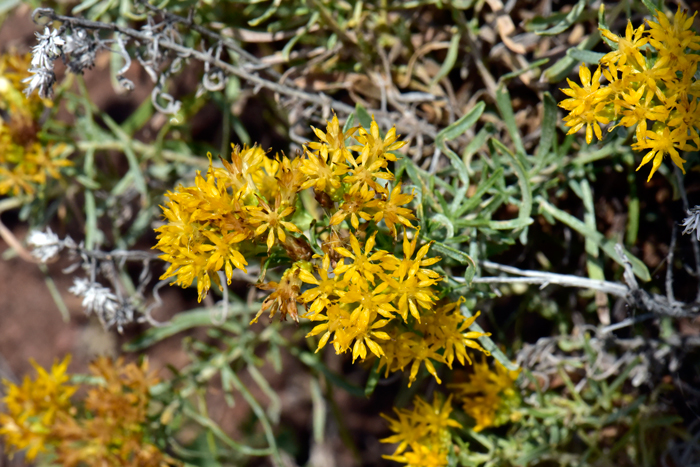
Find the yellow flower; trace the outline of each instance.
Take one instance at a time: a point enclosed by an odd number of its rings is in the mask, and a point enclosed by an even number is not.
[[[670,155],[673,162],[685,173],[683,165],[686,161],[680,157],[679,150],[693,150],[692,146],[686,145],[687,137],[687,133],[680,128],[671,131],[668,127],[664,126],[662,130],[658,131],[647,131],[645,140],[636,143],[632,145],[633,149],[639,150],[646,149],[651,149],[644,157],[636,170],[638,171],[641,167],[653,160],[652,168],[648,177],[647,183],[661,164],[663,158],[666,154]]]
[[[430,309],[437,298],[437,296],[432,286],[437,283],[437,279],[419,277],[417,268],[413,268],[407,271],[400,267],[392,274],[393,277],[383,274],[379,275],[391,288],[391,292],[398,300],[398,312],[404,321],[408,321],[408,312],[415,318],[417,322],[420,322],[420,313],[419,309]]]
[[[643,37],[644,30],[644,26],[642,25],[636,29],[633,28],[631,21],[628,21],[625,33],[625,37],[620,37],[612,33],[608,30],[599,28],[601,34],[609,40],[617,44],[617,50],[611,51],[602,58],[601,62],[607,65],[613,65],[622,66],[626,64],[628,59],[632,58],[636,61],[635,65],[640,64],[644,62],[644,58],[639,50],[643,46],[647,44],[649,40],[647,37]]]
[[[567,134],[574,134],[586,125],[586,140],[589,145],[592,141],[593,133],[599,140],[603,139],[600,124],[606,124],[611,121],[606,115],[606,108],[610,91],[606,87],[600,88],[601,69],[599,67],[592,77],[589,69],[583,63],[579,69],[579,75],[583,87],[579,86],[571,80],[567,79],[570,88],[561,90],[570,97],[559,103],[562,108],[570,111],[569,115],[564,118],[566,125],[572,127]]]
[[[5,380],[6,396],[2,399],[9,413],[0,413],[0,435],[4,436],[7,450],[11,453],[27,449],[27,460],[33,460],[41,452],[46,451],[51,436],[51,429],[57,417],[67,412],[72,406],[70,399],[78,387],[67,385],[69,377],[66,373],[71,356],[67,356],[61,363],[55,362],[49,373],[32,360],[31,363],[37,373],[36,379],[32,380],[26,375],[20,387]]]
[[[313,186],[316,191],[332,193],[339,189],[341,185],[341,176],[348,172],[348,165],[343,161],[329,161],[328,146],[322,145],[317,155],[305,148],[305,153],[306,157],[301,164],[300,170],[307,176],[307,181],[301,186],[302,190]]]
[[[697,98],[690,100],[686,94],[675,107],[675,112],[671,113],[671,118],[668,122],[668,126],[678,128],[681,134],[688,134],[695,144],[696,148],[694,150],[700,149],[700,136],[698,132],[700,129],[700,104]]]
[[[304,269],[300,270],[299,278],[305,283],[318,286],[307,290],[298,298],[301,302],[307,304],[313,302],[309,308],[306,317],[310,317],[319,313],[337,299],[340,292],[345,286],[343,282],[339,280],[339,276],[334,274],[333,277],[329,277],[330,271],[330,257],[327,253],[323,259],[322,266],[316,268],[321,279],[318,279],[310,272]]]
[[[401,194],[401,183],[398,183],[392,190],[386,200],[380,199],[375,200],[368,203],[366,207],[376,209],[376,213],[373,217],[373,221],[378,223],[383,219],[393,236],[397,237],[396,224],[402,224],[404,227],[415,228],[410,221],[417,219],[410,208],[401,207],[411,202],[414,197],[414,194]]]
[[[442,259],[439,257],[425,258],[429,250],[431,243],[426,244],[420,248],[414,259],[413,257],[419,236],[419,232],[415,233],[411,241],[408,240],[408,236],[406,230],[404,230],[402,249],[403,257],[399,259],[393,256],[389,257],[385,269],[392,272],[395,277],[402,277],[407,274],[415,274],[420,281],[433,280],[437,281],[441,279],[440,273],[426,268],[439,262]]]
[[[338,225],[350,215],[351,224],[355,230],[359,229],[359,220],[358,216],[366,221],[371,220],[373,216],[364,210],[371,208],[370,207],[376,194],[365,185],[360,190],[353,193],[345,193],[343,196],[344,202],[331,217],[329,223],[330,226]]]
[[[623,116],[618,124],[627,127],[637,125],[636,132],[637,141],[642,141],[645,137],[647,130],[647,120],[661,121],[665,121],[668,116],[668,111],[666,107],[662,105],[653,105],[654,94],[650,91],[646,93],[646,97],[643,100],[642,97],[645,93],[645,87],[641,86],[637,91],[630,90],[628,94],[622,94],[622,98],[619,104],[624,109],[621,113]]]
[[[650,150],[644,157],[639,167],[653,161],[648,182],[661,164],[664,155],[669,154],[673,162],[683,170],[684,161],[679,152],[700,148],[700,119],[697,101],[700,97],[700,83],[695,78],[700,56],[696,51],[700,50],[700,36],[691,29],[695,15],[688,17],[687,12],[678,8],[672,23],[663,13],[657,12],[654,20],[648,21],[649,30],[642,25],[635,30],[629,22],[624,37],[618,37],[609,31],[601,29],[601,34],[617,44],[617,49],[604,56],[601,61],[605,68],[602,73],[610,84],[600,87],[598,71],[591,79],[590,72],[582,66],[580,73],[583,87],[576,86],[570,81],[571,88],[562,90],[570,97],[559,104],[570,112],[564,119],[567,126],[571,126],[570,134],[586,126],[586,141],[591,144],[594,133],[599,140],[603,136],[599,124],[606,124],[613,120],[618,121],[614,126],[636,127],[636,142],[631,146],[637,150]],[[640,51],[649,43],[655,50],[646,47],[646,58]],[[692,140],[696,146],[688,145],[688,140]],[[649,121],[653,122],[650,132]]]
[[[346,280],[350,282],[357,282],[363,279],[374,284],[374,276],[382,271],[384,259],[389,253],[384,250],[379,250],[373,254],[372,251],[375,245],[375,239],[378,232],[374,232],[367,240],[364,246],[364,253],[357,239],[352,233],[350,236],[350,246],[352,252],[344,247],[339,247],[335,248],[336,252],[345,258],[353,261],[347,265],[342,261],[335,267],[335,274],[343,274]]]
[[[275,209],[271,208],[266,201],[261,198],[259,200],[261,206],[254,206],[248,207],[249,213],[249,222],[253,225],[257,227],[254,233],[257,236],[261,235],[268,230],[267,241],[266,241],[268,252],[274,246],[275,240],[275,230],[280,241],[284,243],[286,239],[285,229],[293,232],[302,233],[294,224],[283,219],[291,215],[295,210],[294,206],[280,207],[280,196],[275,199]]]
[[[423,320],[415,327],[426,336],[426,340],[437,343],[445,349],[443,356],[446,364],[451,368],[455,358],[463,365],[472,363],[467,350],[468,348],[482,352],[485,356],[491,354],[475,341],[480,338],[491,334],[468,330],[479,316],[480,312],[475,313],[473,317],[467,318],[460,312],[459,308],[463,301],[463,297],[459,300],[445,305],[423,315]]]
[[[389,423],[389,427],[395,434],[379,441],[383,443],[399,443],[393,455],[384,458],[407,464],[411,466],[444,466],[448,464],[447,456],[449,451],[451,442],[449,428],[461,428],[461,424],[449,417],[452,411],[451,401],[453,396],[449,396],[446,401],[439,393],[435,393],[432,404],[428,403],[419,396],[414,399],[414,406],[412,410],[393,408],[398,418],[394,419],[382,414],[380,415]]]
[[[45,107],[52,107],[52,101],[33,95],[28,97],[24,94],[22,80],[29,76],[31,55],[2,54],[0,58],[0,109],[2,113],[0,120],[0,195],[10,194],[14,196],[33,195],[51,179],[61,179],[60,169],[72,165],[72,162],[64,158],[66,154],[66,144],[47,144],[39,140],[41,115]]]
[[[308,338],[319,334],[324,333],[320,339],[316,351],[317,352],[322,349],[327,343],[332,335],[338,332],[342,332],[345,325],[350,322],[350,312],[347,306],[341,306],[338,304],[332,304],[325,309],[325,313],[318,313],[309,317],[313,321],[325,321],[324,323],[316,325],[306,336]],[[345,351],[339,343],[333,344],[337,354],[343,353]]]
[[[386,332],[377,330],[386,326],[390,319],[376,320],[369,326],[362,327],[357,325],[353,330],[353,334],[352,339],[354,339],[353,352],[353,364],[358,357],[363,362],[367,355],[367,347],[377,358],[384,355],[381,345],[376,342],[377,339],[382,340],[389,340],[390,338]],[[350,319],[352,322],[352,314]]]
[[[65,467],[77,467],[85,465],[98,465],[108,467],[131,465],[142,467],[163,467],[180,464],[164,454],[154,445],[147,441],[148,427],[148,413],[150,398],[149,389],[159,381],[154,374],[148,371],[148,363],[144,360],[139,366],[133,363],[125,364],[122,358],[115,362],[102,356],[90,365],[90,373],[100,380],[101,384],[95,384],[88,390],[84,405],[88,415],[79,417],[72,414],[64,414],[58,418],[52,430],[56,454],[56,462]]]
[[[326,133],[312,126],[312,129],[321,142],[311,142],[307,145],[313,150],[319,151],[325,147],[330,154],[332,163],[336,164],[343,163],[352,157],[349,150],[345,145],[345,141],[357,131],[357,127],[350,128],[345,134],[340,127],[339,121],[335,113],[333,117],[327,124]]]
[[[688,17],[686,11],[682,10],[679,5],[672,25],[666,16],[659,11],[655,17],[655,21],[647,21],[650,28],[649,33],[649,43],[659,52],[660,58],[664,63],[669,63],[681,70],[687,69],[689,65],[699,59],[697,55],[685,53],[687,48],[694,50],[700,50],[700,37],[691,29],[697,12],[692,17]]]
[[[510,420],[512,414],[520,404],[520,397],[514,388],[514,384],[521,370],[510,371],[496,361],[494,367],[490,368],[487,362],[484,360],[473,365],[473,372],[469,377],[469,382],[452,384],[447,386],[455,391],[456,400],[462,403],[464,411],[475,420],[476,424],[473,429],[477,432],[489,427],[502,425]]]
[[[448,452],[434,449],[434,448],[419,444],[414,451],[408,452],[402,455],[384,456],[384,458],[398,462],[407,464],[407,467],[440,467],[449,465],[448,456]]]

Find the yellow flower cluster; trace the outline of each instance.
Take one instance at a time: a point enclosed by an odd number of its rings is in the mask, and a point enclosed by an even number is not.
[[[70,398],[79,387],[66,384],[70,378],[66,371],[70,360],[68,356],[63,362],[54,364],[49,372],[32,362],[37,372],[35,381],[26,376],[21,387],[4,381],[8,393],[3,400],[8,413],[0,413],[0,434],[5,437],[6,447],[10,453],[26,449],[28,460],[33,460],[41,452],[51,451],[55,462],[66,467],[76,467],[86,465],[114,466],[163,467],[177,464],[147,440],[146,426],[150,387],[157,383],[157,379],[149,373],[147,362],[138,366],[132,363],[127,365],[120,359],[115,363],[110,359],[102,357],[90,365],[90,372],[100,383],[88,388],[83,410],[72,406]]]
[[[39,140],[40,116],[44,108],[52,105],[51,101],[43,100],[36,96],[27,97],[22,91],[24,87],[21,81],[29,76],[29,72],[31,55],[24,56],[5,54],[0,56],[0,195],[10,194],[14,196],[34,194],[37,186],[43,186],[49,177],[56,179],[61,177],[60,168],[71,165],[70,161],[64,159],[65,144],[43,144]]]
[[[54,363],[49,373],[33,361],[30,362],[38,374],[34,381],[26,375],[20,387],[4,380],[6,392],[3,402],[8,413],[0,413],[0,434],[5,437],[6,449],[11,453],[21,450],[27,449],[27,460],[34,460],[38,453],[46,450],[51,433],[58,414],[64,414],[69,412],[71,408],[70,398],[78,388],[66,384],[70,377],[65,373],[71,358],[66,358],[62,363]]]
[[[455,395],[455,402],[461,403],[465,413],[475,420],[476,424],[473,429],[477,432],[489,427],[497,427],[517,418],[518,414],[515,410],[520,403],[520,397],[514,388],[514,384],[521,370],[510,371],[497,361],[491,369],[485,359],[481,362],[475,363],[472,367],[473,371],[468,382],[449,385]]]
[[[409,384],[415,380],[421,363],[440,382],[433,361],[452,365],[455,358],[462,363],[468,361],[466,347],[484,351],[474,340],[485,334],[467,331],[476,317],[467,319],[459,312],[459,303],[440,303],[436,286],[443,278],[432,268],[441,258],[428,256],[430,244],[418,246],[419,232],[408,233],[416,216],[408,206],[414,194],[402,193],[401,183],[389,184],[394,178],[387,165],[396,159],[394,152],[406,143],[398,141],[394,127],[382,138],[374,120],[369,129],[358,127],[343,131],[335,116],[324,131],[314,128],[319,141],[308,143],[300,157],[269,159],[260,148],[234,149],[230,162],[222,160],[224,168],[209,167],[206,175],[197,174],[194,186],[180,186],[163,209],[167,224],[158,228],[158,247],[165,253],[160,257],[171,264],[162,278],[175,277],[175,283],[187,288],[196,278],[200,301],[214,281],[219,286],[218,272],[223,268],[229,284],[234,267],[245,271],[249,258],[268,256],[264,263],[290,264],[278,282],[261,283],[259,288],[271,291],[253,322],[264,312],[298,320],[298,306],[306,306],[305,317],[317,324],[307,336],[321,335],[318,350],[330,342],[338,354],[352,350],[353,360],[376,356],[387,373],[411,367]],[[300,194],[311,187],[322,212],[311,223],[312,212],[303,208]],[[402,254],[394,255],[394,238],[398,237],[397,226],[404,227]],[[346,145],[352,135],[356,144]]]
[[[380,441],[384,443],[397,443],[399,444],[392,456],[383,456],[387,459],[406,464],[410,467],[436,467],[448,465],[448,455],[451,444],[450,427],[457,428],[462,426],[457,422],[449,417],[452,410],[451,401],[451,396],[443,402],[443,398],[439,393],[435,393],[432,405],[418,396],[414,399],[414,406],[413,410],[393,408],[398,418],[394,419],[381,414],[389,423],[389,427],[395,434]]]
[[[590,145],[594,135],[602,140],[601,125],[617,122],[610,129],[621,125],[628,128],[636,126],[634,150],[647,151],[637,170],[652,161],[648,182],[667,154],[685,174],[680,151],[697,151],[700,147],[700,82],[695,78],[700,60],[700,36],[691,29],[696,13],[691,17],[679,8],[672,22],[662,13],[658,11],[655,20],[647,21],[649,29],[642,25],[635,29],[629,21],[624,36],[618,36],[601,27],[601,34],[618,47],[600,59],[603,69],[599,67],[593,74],[582,64],[579,70],[581,86],[568,79],[570,88],[561,90],[569,97],[558,104],[570,112],[564,119],[571,135],[586,126],[586,140]],[[600,85],[601,74],[608,80],[606,85]]]

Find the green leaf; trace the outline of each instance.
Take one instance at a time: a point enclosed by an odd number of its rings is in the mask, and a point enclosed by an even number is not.
[[[564,19],[554,26],[546,30],[537,32],[535,34],[547,36],[555,35],[559,34],[563,32],[575,23],[579,18],[584,10],[586,6],[587,2],[586,0],[579,0],[569,13],[568,13]]]
[[[370,371],[368,379],[365,388],[364,393],[367,398],[372,395],[375,389],[380,378],[380,373],[378,370],[380,360],[376,359]]]
[[[369,130],[371,126],[372,118],[364,107],[359,103],[357,103],[355,113],[360,124],[365,129]]]
[[[583,50],[574,48],[567,51],[567,56],[568,56],[579,62],[583,62],[587,64],[598,64],[599,62],[605,55],[604,53],[594,52],[595,51]]]
[[[499,79],[499,84],[502,84],[531,70],[539,67],[549,62],[549,58],[545,58],[538,60],[529,64],[525,67],[501,76]]]
[[[617,263],[624,266],[623,259],[615,252],[615,242],[607,239],[600,233],[584,224],[583,222],[571,215],[555,207],[543,199],[540,199],[540,209],[573,229],[586,238],[593,241],[611,258]],[[631,263],[634,274],[639,277],[642,281],[646,282],[651,279],[649,271],[644,263],[625,249],[625,254]]]
[[[80,174],[79,174],[75,176],[76,181],[77,181],[81,184],[88,189],[92,190],[96,190],[100,188],[100,184],[94,180],[84,175]]]
[[[433,243],[431,248],[433,251],[448,257],[456,261],[462,265],[470,265],[473,267],[477,266],[474,261],[469,255],[447,245],[441,242],[436,242]]]
[[[449,74],[454,67],[458,54],[461,35],[459,32],[453,33],[445,60],[438,72],[431,81],[429,87],[433,86]]]
[[[85,228],[85,249],[94,249],[96,242],[100,236],[100,232],[97,228],[97,219],[95,201],[95,197],[92,190],[89,189],[85,191],[85,211],[86,215]]]
[[[543,101],[544,113],[541,131],[540,142],[535,153],[535,167],[533,170],[534,174],[538,174],[541,169],[545,167],[556,134],[557,120],[557,105],[553,98],[549,92],[545,92],[543,96]]]
[[[310,382],[310,389],[312,404],[313,435],[315,443],[323,443],[326,425],[327,413],[326,402],[321,391],[320,385],[317,379],[311,377]]]
[[[130,168],[129,173],[132,177],[133,182],[136,189],[144,198],[147,196],[147,187],[145,179],[141,169],[139,161],[131,145],[131,136],[125,133],[122,129],[113,119],[106,114],[103,113],[101,116],[106,125],[123,144],[123,150],[128,162]]]
[[[455,122],[439,132],[436,137],[436,144],[441,151],[450,159],[459,176],[461,182],[466,185],[469,183],[469,176],[466,166],[460,157],[445,144],[445,142],[456,138],[462,135],[472,126],[476,123],[482,114],[485,108],[485,102],[480,102]]]
[[[146,99],[121,125],[122,130],[128,135],[131,136],[138,130],[142,128],[149,120],[152,116],[155,110],[150,99]]]
[[[283,0],[274,0],[270,6],[266,10],[262,15],[247,22],[251,26],[257,26],[261,23],[268,19],[273,15],[274,15],[281,4]]]
[[[183,331],[197,327],[213,327],[210,308],[198,308],[186,312],[182,312],[173,317],[170,322],[163,326],[150,328],[140,336],[133,340],[124,344],[122,349],[126,352],[134,352],[146,349],[156,343]],[[239,313],[250,308],[244,304],[239,304],[233,303],[229,305],[229,314]],[[237,324],[229,321],[224,324],[231,326],[237,326],[240,333],[243,329]]]
[[[509,93],[505,85],[501,85],[496,91],[496,96],[497,106],[517,152],[523,155],[526,154],[519,131],[517,127]]]
[[[648,10],[651,15],[654,16],[658,14],[662,9],[662,8],[659,2],[655,2],[651,0],[642,0],[642,2]]]
[[[520,228],[530,225],[533,221],[531,217],[532,207],[532,189],[530,185],[529,179],[523,166],[521,159],[512,154],[502,143],[494,138],[492,140],[495,148],[509,156],[511,164],[517,176],[522,196],[522,200],[520,205],[518,218],[516,220]],[[505,226],[514,221],[492,221],[490,224],[503,222]],[[498,229],[498,227],[491,227]]]

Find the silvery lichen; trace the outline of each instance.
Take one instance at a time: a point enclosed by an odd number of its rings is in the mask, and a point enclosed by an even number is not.
[[[71,58],[66,60],[66,64],[72,73],[78,74],[82,74],[85,69],[89,69],[93,67],[96,59],[96,53],[100,47],[100,42],[90,37],[85,29],[80,28],[76,28],[72,34],[67,35],[64,48],[64,53]]]
[[[56,234],[52,232],[48,227],[46,232],[39,231],[37,230],[31,231],[27,239],[27,243],[33,248],[31,254],[37,259],[43,263],[50,261],[55,258],[58,254],[65,246],[65,242],[60,239]],[[72,242],[68,236],[66,240]]]
[[[132,306],[127,302],[119,298],[111,289],[100,284],[83,278],[75,278],[73,286],[68,291],[79,297],[82,297],[82,305],[86,315],[95,314],[106,329],[115,324],[120,333],[123,329],[123,325],[133,321],[134,311]]]
[[[51,96],[56,79],[53,62],[59,57],[63,55],[63,47],[66,43],[64,39],[60,36],[58,30],[51,30],[46,26],[44,33],[35,33],[39,43],[32,48],[32,56],[30,72],[34,75],[22,81],[28,84],[25,92],[28,96],[38,89],[41,96],[46,98]]]
[[[695,231],[695,235],[698,241],[700,241],[700,206],[696,206],[687,211],[687,216],[684,221],[681,225],[685,227],[682,233],[685,234],[690,234],[692,235]]]

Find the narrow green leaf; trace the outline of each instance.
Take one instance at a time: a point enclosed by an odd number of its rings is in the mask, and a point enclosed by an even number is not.
[[[380,378],[380,374],[378,368],[380,360],[376,359],[370,371],[368,379],[365,388],[364,393],[367,398],[372,395],[375,389]]]
[[[326,426],[327,411],[326,402],[321,391],[320,385],[317,379],[311,377],[310,383],[312,406],[313,433],[315,443],[323,443]]]
[[[97,219],[95,202],[95,198],[92,190],[85,190],[85,212],[86,216],[85,229],[85,248],[89,250],[94,249],[96,242],[98,238]]]
[[[132,136],[135,132],[143,127],[150,119],[155,111],[151,99],[145,99],[141,105],[122,123],[121,128],[127,135]]]
[[[625,241],[628,246],[636,244],[639,230],[640,218],[640,200],[637,192],[636,179],[634,169],[630,166],[628,166],[628,170],[627,179],[629,187],[629,193],[630,199],[628,203],[628,215]]]
[[[123,349],[126,352],[133,352],[145,349],[160,341],[186,330],[197,327],[209,327],[213,326],[210,308],[198,308],[186,312],[182,312],[173,317],[169,323],[160,327],[153,327],[149,329],[140,336],[133,340],[124,344]],[[229,306],[229,314],[239,314],[256,306],[254,303],[250,308],[244,304],[231,303]],[[227,325],[236,324],[227,321]],[[239,327],[239,332],[243,329]]]
[[[654,16],[658,14],[661,10],[660,4],[651,0],[642,0],[642,2],[648,10],[651,15]]]
[[[600,280],[604,281],[605,277],[602,262],[599,257],[599,249],[596,243],[592,240],[587,238],[585,241],[585,248],[587,255],[587,267],[589,278],[596,280]],[[581,193],[581,197],[583,201],[586,212],[584,214],[584,221],[587,227],[593,230],[596,230],[595,210],[592,191],[588,180],[584,178],[580,183]]]
[[[517,176],[522,196],[522,199],[517,220],[519,221],[519,224],[524,226],[532,223],[531,215],[532,209],[532,189],[527,175],[520,158],[516,157],[516,155],[511,154],[509,150],[499,141],[495,139],[492,139],[495,148],[509,156],[511,164]],[[492,221],[496,223],[500,221]]]
[[[496,91],[496,96],[497,106],[517,152],[521,154],[525,155],[525,151],[520,134],[515,121],[514,111],[512,107],[510,94],[505,86],[501,85]]]
[[[131,174],[135,188],[143,197],[147,196],[147,188],[145,179],[141,169],[139,161],[131,145],[131,137],[123,131],[121,127],[110,117],[106,114],[103,113],[101,116],[106,125],[123,144],[122,148],[129,164],[130,169],[129,172]]]
[[[557,120],[557,104],[549,92],[545,92],[543,96],[543,101],[544,113],[541,131],[540,142],[535,153],[535,164],[534,173],[537,174],[547,164],[547,160],[556,134]]]
[[[472,126],[476,123],[482,114],[485,108],[485,102],[479,102],[468,112],[453,123],[439,132],[436,137],[436,141],[448,141],[457,138],[463,134]]]
[[[208,417],[206,417],[196,412],[192,408],[184,407],[184,413],[186,416],[210,431],[220,440],[229,447],[236,451],[249,456],[267,456],[273,454],[272,448],[259,449],[240,444],[228,436],[221,427]]]
[[[299,31],[299,33],[292,37],[284,47],[282,53],[283,59],[287,62],[289,61],[289,57],[294,46],[298,41],[306,35],[311,27],[317,22],[320,17],[320,11],[314,11],[309,19],[309,20],[303,30]]]
[[[555,207],[543,199],[540,199],[540,209],[573,229],[586,238],[595,241],[598,246],[612,259],[620,265],[624,265],[622,258],[615,252],[615,242],[607,239],[600,233],[590,228],[578,219],[571,215]],[[626,250],[625,254],[630,261],[633,271],[641,280],[647,282],[652,278],[646,266],[643,262]]]
[[[274,0],[262,15],[247,22],[251,26],[257,26],[261,23],[268,19],[275,14],[277,10],[280,6],[283,0]]]
[[[531,70],[539,67],[549,62],[549,58],[545,58],[538,60],[529,64],[525,67],[501,76],[499,79],[499,84],[504,83],[523,74],[524,74]]]
[[[63,299],[61,294],[59,290],[51,276],[47,267],[45,264],[39,264],[39,267],[44,276],[45,283],[53,300],[60,312],[63,320],[67,324],[70,320],[70,313],[68,308]]]
[[[454,67],[458,54],[461,37],[461,33],[455,32],[452,37],[445,60],[438,72],[431,81],[430,86],[431,87],[447,76]]]
[[[100,188],[100,184],[98,183],[94,180],[82,174],[79,174],[75,176],[75,180],[77,181],[86,188],[92,190],[96,190]]]
[[[352,127],[354,123],[355,117],[355,113],[350,113],[343,127],[343,133],[345,133],[349,131]]]
[[[583,62],[587,64],[598,64],[605,55],[604,53],[596,52],[587,50],[583,50],[576,48],[567,50],[567,54],[568,56],[579,62]]]
[[[485,108],[485,102],[480,102],[455,122],[439,132],[436,137],[436,144],[441,151],[450,159],[459,176],[460,180],[463,184],[468,185],[469,179],[467,168],[461,158],[445,144],[445,142],[456,138],[462,135],[472,126],[476,123],[482,114]]]
[[[586,6],[587,2],[586,0],[579,0],[569,13],[568,13],[564,19],[554,26],[546,30],[536,32],[536,34],[548,36],[555,35],[559,34],[563,32],[575,23],[579,18],[584,10]]]
[[[435,214],[430,218],[430,222],[436,224],[440,225],[446,229],[445,239],[451,239],[454,235],[454,226],[448,217],[443,214]],[[444,206],[443,209],[447,210],[447,206]]]
[[[360,124],[365,129],[369,130],[371,126],[372,118],[364,107],[359,102],[356,105],[355,113]]]
[[[450,258],[456,261],[462,265],[470,265],[475,268],[475,262],[469,255],[447,245],[441,242],[436,241],[432,245],[431,249],[435,252],[441,254]]]

